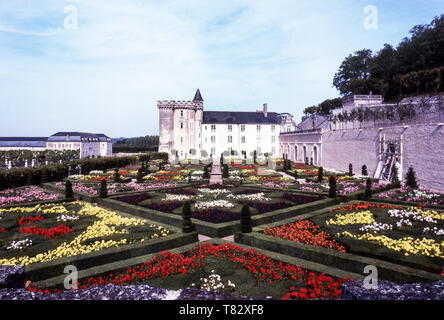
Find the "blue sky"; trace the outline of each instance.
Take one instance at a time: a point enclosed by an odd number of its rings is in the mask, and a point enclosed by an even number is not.
[[[339,96],[332,84],[333,77],[344,57],[353,52],[365,48],[379,51],[386,42],[396,46],[414,25],[428,23],[436,16],[444,12],[444,0],[333,0],[312,1],[276,0],[232,1],[176,0],[168,1],[116,0],[1,0],[0,8],[0,136],[45,136],[60,131],[102,132],[113,137],[158,134],[157,100],[191,100],[197,87],[201,90],[207,110],[257,110],[267,101],[270,111],[293,113],[299,120],[305,107]],[[365,9],[370,4],[378,9],[378,29],[364,28]],[[65,6],[74,6],[77,10],[78,29],[65,29],[65,20],[71,16],[65,12]]]

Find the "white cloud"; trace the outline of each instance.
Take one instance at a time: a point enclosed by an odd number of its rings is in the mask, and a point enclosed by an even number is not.
[[[372,34],[366,33],[362,26],[364,1],[324,1],[320,2],[283,0],[275,1],[256,0],[224,1],[178,0],[162,1],[122,0],[39,0],[3,0],[0,6],[0,106],[3,116],[0,121],[0,135],[48,135],[59,130],[100,131],[113,136],[127,136],[157,134],[158,122],[156,101],[167,99],[190,100],[198,86],[201,90],[208,109],[223,108],[256,109],[268,101],[271,111],[292,112],[299,118],[302,108],[337,96],[336,90],[331,87],[332,77],[344,57],[353,51],[365,47],[380,48],[384,42],[391,42],[384,27],[384,19],[380,20],[381,31]],[[63,10],[67,4],[78,7],[78,30],[67,30],[62,27],[66,15]]]

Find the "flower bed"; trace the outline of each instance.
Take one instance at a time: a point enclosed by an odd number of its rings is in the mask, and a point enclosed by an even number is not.
[[[16,204],[33,202],[40,201],[54,200],[59,199],[60,196],[58,194],[50,193],[36,186],[26,186],[28,187],[23,187],[12,189],[8,189],[0,192],[0,207]]]
[[[70,202],[72,203],[38,205],[33,207],[18,207],[0,210],[0,227],[5,231],[0,233],[0,265],[26,265],[43,262],[105,249],[167,236],[171,231],[153,224],[149,225],[145,220],[124,217],[112,211],[104,209],[94,205],[82,202]]]
[[[309,219],[319,226],[322,231],[332,235],[334,240],[342,244],[348,252],[369,256],[427,270],[431,272],[440,273],[444,264],[444,211],[433,210],[420,207],[406,207],[389,204],[385,204],[361,202],[355,202],[331,210],[327,213],[315,216]]]
[[[107,186],[108,194],[115,194],[123,192],[142,191],[154,189],[172,188],[178,186],[178,184],[166,183],[142,183],[130,182],[128,183],[108,183]],[[100,184],[86,184],[82,182],[74,182],[72,185],[73,191],[87,194],[92,195],[99,195]],[[65,182],[59,182],[54,185],[60,188],[65,188]]]
[[[400,201],[407,202],[415,202],[420,203],[426,205],[431,205],[444,206],[444,194],[429,191],[425,189],[416,189],[404,186],[398,189],[395,189],[380,193],[377,196],[378,199],[384,199]]]
[[[160,192],[151,192],[145,194],[145,199],[135,196],[125,196],[116,198],[116,200],[131,204],[140,206],[158,211],[180,215],[184,201],[190,201],[192,208],[192,216],[197,219],[208,222],[218,223],[239,220],[242,205],[246,204],[250,206],[252,215],[265,213],[302,204],[313,202],[322,199],[322,196],[310,196],[287,193],[251,189],[235,188],[224,185],[210,185],[197,188],[190,187],[188,188],[175,189],[171,194],[168,189]]]
[[[109,284],[123,286],[144,284],[176,290],[189,287],[206,289],[207,291],[226,292],[237,295],[245,295],[258,298],[270,296],[286,299],[340,299],[342,284],[346,282],[344,278],[338,279],[305,270],[298,266],[289,264],[274,260],[252,249],[247,250],[239,246],[228,243],[217,245],[206,243],[182,254],[166,252],[161,252],[152,259],[142,264],[109,274],[100,275],[80,281],[79,288],[84,289],[97,286],[105,286]],[[28,287],[28,291],[39,292],[45,292],[43,288],[39,288],[36,283]],[[60,287],[52,290],[58,292]]]

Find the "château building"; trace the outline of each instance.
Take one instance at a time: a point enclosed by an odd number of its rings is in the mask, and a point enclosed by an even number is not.
[[[258,155],[267,153],[271,157],[279,157],[279,134],[284,131],[293,131],[295,127],[292,115],[287,113],[281,114],[268,111],[268,104],[263,104],[262,110],[249,112],[231,111],[204,111],[204,101],[198,88],[192,101],[157,101],[159,112],[159,152],[175,153],[180,158],[199,158],[209,156],[217,158],[224,152],[234,153],[244,157],[253,154],[255,150]]]

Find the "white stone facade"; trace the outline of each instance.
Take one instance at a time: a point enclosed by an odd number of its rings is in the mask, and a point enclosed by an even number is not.
[[[157,101],[159,112],[159,152],[168,152],[172,157],[176,154],[180,159],[191,158],[204,158],[212,155],[216,160],[222,153],[227,152],[250,157],[256,151],[258,156],[266,153],[273,157],[279,157],[279,133],[287,127],[294,129],[295,125],[290,114],[281,115],[276,113],[268,112],[268,106],[264,103],[263,110],[252,112],[220,111],[203,111],[203,100],[198,89],[194,101]]]

